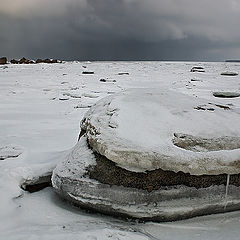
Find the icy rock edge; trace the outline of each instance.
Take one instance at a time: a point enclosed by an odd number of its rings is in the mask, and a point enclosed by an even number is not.
[[[84,135],[75,146],[69,156],[54,169],[52,179],[52,184],[56,192],[63,198],[78,206],[111,215],[157,221],[171,221],[209,214],[216,213],[221,213],[240,209],[240,194],[239,187],[231,185],[229,186],[227,199],[225,195],[226,187],[223,185],[199,189],[182,186],[167,187],[150,192],[133,188],[128,188],[120,186],[111,186],[107,184],[103,184],[87,177],[87,168],[92,165],[96,165],[95,157],[93,151],[89,149],[86,136]]]

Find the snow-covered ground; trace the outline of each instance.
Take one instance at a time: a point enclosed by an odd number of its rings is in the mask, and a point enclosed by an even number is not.
[[[75,144],[78,138],[80,121],[89,107],[103,97],[127,88],[168,88],[189,95],[193,95],[213,101],[212,92],[240,92],[240,76],[231,77],[220,75],[224,71],[240,72],[240,63],[234,63],[146,62],[70,62],[61,64],[14,65],[0,66],[0,191],[0,240],[44,239],[86,239],[91,240],[100,239],[135,239],[139,240],[158,239],[239,239],[240,212],[236,212],[202,217],[171,223],[145,223],[131,222],[97,214],[89,213],[71,206],[59,199],[50,187],[34,193],[25,192],[19,187],[23,182],[30,181],[41,175],[48,174],[55,166],[57,162],[61,161]],[[236,107],[240,107],[240,98],[222,100],[227,104],[232,104]],[[205,73],[189,72],[193,66],[201,66],[205,67]],[[96,73],[87,75],[81,73],[85,70]],[[99,81],[104,78],[108,81]]]

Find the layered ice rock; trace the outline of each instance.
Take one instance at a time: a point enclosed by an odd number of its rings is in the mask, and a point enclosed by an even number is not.
[[[97,102],[85,115],[81,123],[81,131],[79,140],[69,156],[53,170],[52,183],[54,188],[61,196],[79,206],[92,209],[109,214],[137,218],[146,220],[169,221],[207,214],[236,210],[240,209],[240,135],[238,102],[228,108],[218,107],[227,104],[218,98],[209,104],[209,100],[199,98],[168,89],[130,89],[105,98]],[[197,107],[211,104],[211,111],[203,108]],[[228,187],[226,196],[226,183]]]

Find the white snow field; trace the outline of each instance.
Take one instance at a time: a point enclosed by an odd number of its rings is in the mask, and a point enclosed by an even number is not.
[[[65,158],[77,141],[80,129],[80,122],[89,107],[102,98],[128,88],[145,88],[168,89],[189,96],[199,97],[207,102],[206,106],[198,106],[200,111],[212,111],[205,109],[219,108],[219,98],[213,96],[214,92],[227,92],[229,96],[237,96],[240,91],[240,76],[222,76],[221,72],[240,72],[240,63],[209,63],[175,62],[68,62],[60,64],[13,65],[0,66],[0,193],[0,240],[57,239],[69,239],[94,240],[111,239],[115,240],[132,239],[140,240],[153,239],[169,240],[204,239],[239,239],[240,233],[240,212],[236,212],[199,217],[177,222],[161,223],[148,222],[144,223],[129,221],[87,212],[62,201],[54,192],[51,187],[32,193],[22,190],[19,186],[36,182],[39,177],[49,176],[58,162]],[[240,97],[221,98],[221,105],[227,106],[235,112],[228,116],[236,118],[236,122],[231,120],[235,130],[239,124],[240,108]],[[205,72],[189,72],[195,66],[204,67]],[[94,71],[94,74],[86,75],[81,73],[85,70]],[[110,79],[115,81],[100,81],[100,79]],[[128,74],[118,74],[123,72]],[[231,130],[232,126],[227,126]]]

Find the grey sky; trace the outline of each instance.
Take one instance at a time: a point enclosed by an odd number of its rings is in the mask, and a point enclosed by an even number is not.
[[[16,0],[12,1],[6,0],[0,0],[0,56],[5,55],[10,58],[18,58],[24,56],[29,58],[46,57],[81,60],[213,60],[240,59],[240,33],[239,29],[240,17],[240,0],[121,0]]]

